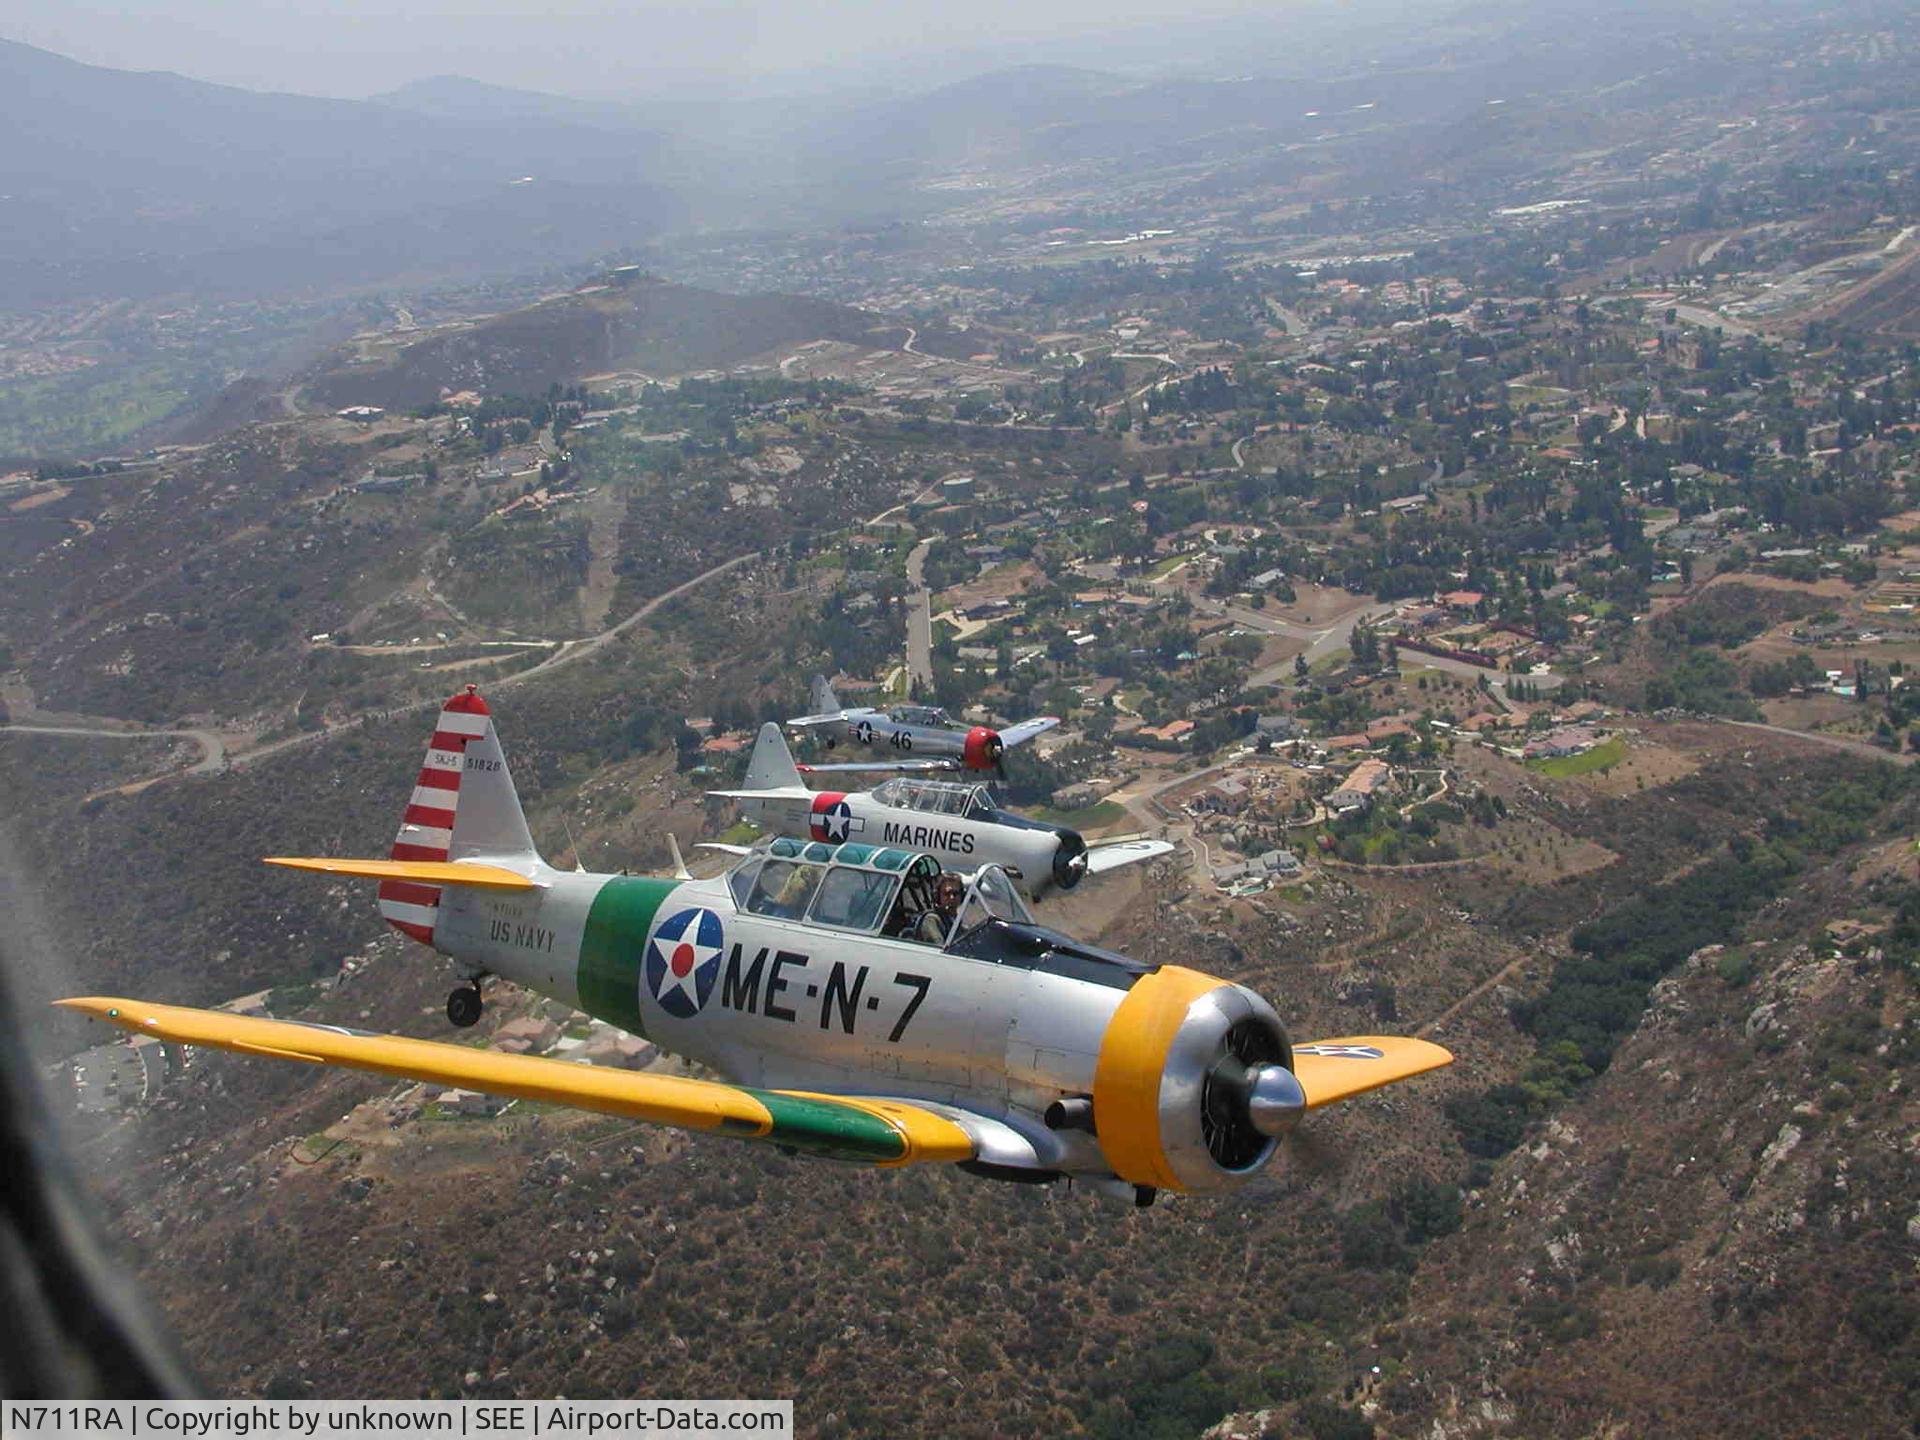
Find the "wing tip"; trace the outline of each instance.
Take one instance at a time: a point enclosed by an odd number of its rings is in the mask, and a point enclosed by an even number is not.
[[[137,1008],[133,1002],[120,997],[100,996],[77,996],[57,999],[51,1002],[53,1006],[130,1027],[137,1023],[129,1012]]]

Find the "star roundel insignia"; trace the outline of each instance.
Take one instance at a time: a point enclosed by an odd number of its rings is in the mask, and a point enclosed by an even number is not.
[[[809,826],[813,840],[836,844],[846,841],[856,832],[864,829],[864,820],[855,816],[844,794],[826,792],[818,796],[813,803]]]
[[[1378,1047],[1360,1044],[1306,1044],[1294,1047],[1294,1055],[1311,1055],[1335,1058],[1376,1059],[1384,1058],[1384,1052]]]
[[[670,1016],[687,1020],[700,1012],[711,995],[719,970],[724,941],[723,925],[717,913],[701,908],[690,908],[675,913],[659,926],[648,945],[643,967],[644,981],[653,999]]]
[[[861,720],[854,726],[854,737],[861,744],[872,744],[876,729],[870,720]]]

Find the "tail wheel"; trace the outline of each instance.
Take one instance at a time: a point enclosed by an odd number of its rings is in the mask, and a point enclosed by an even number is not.
[[[447,998],[446,1011],[449,1022],[457,1028],[469,1028],[478,1022],[483,1010],[483,999],[478,985],[469,985],[454,989]]]

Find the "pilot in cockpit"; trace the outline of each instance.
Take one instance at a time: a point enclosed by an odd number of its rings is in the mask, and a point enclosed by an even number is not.
[[[958,874],[947,872],[941,874],[934,884],[931,905],[919,915],[914,923],[912,937],[925,943],[939,945],[945,942],[964,898],[966,884]]]
[[[964,897],[965,883],[958,874],[941,873],[930,879],[925,873],[909,873],[882,932],[886,935],[936,945],[943,944]]]

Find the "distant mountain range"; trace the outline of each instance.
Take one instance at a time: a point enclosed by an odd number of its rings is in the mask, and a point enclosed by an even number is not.
[[[85,65],[24,44],[0,43],[0,295],[14,306],[92,295],[137,295],[185,289],[218,295],[345,285],[577,257],[649,235],[684,213],[672,145],[659,137],[476,107],[456,118],[376,103],[250,92],[163,73],[135,73]]]
[[[0,303],[15,309],[53,301],[180,292],[245,296],[463,278],[602,257],[686,224],[796,229],[851,220],[916,220],[955,202],[952,178],[1077,167],[1093,186],[1163,170],[1199,184],[1234,182],[1203,170],[1249,160],[1269,168],[1330,130],[1378,141],[1347,156],[1352,191],[1406,185],[1436,143],[1470,155],[1490,142],[1481,132],[1489,101],[1602,95],[1619,82],[1659,71],[1653,58],[1714,25],[1727,2],[1672,14],[1632,0],[1602,26],[1581,0],[1542,0],[1538,6],[1440,13],[1416,24],[1347,18],[1339,47],[1327,16],[1308,12],[1268,28],[1299,31],[1295,59],[1244,75],[1137,77],[1052,63],[994,70],[917,93],[861,91],[783,99],[588,101],[441,75],[360,102],[252,92],[168,74],[110,70],[0,40]],[[1686,50],[1685,83],[1695,91],[1737,87],[1739,69]],[[1578,142],[1580,120],[1549,146]]]

